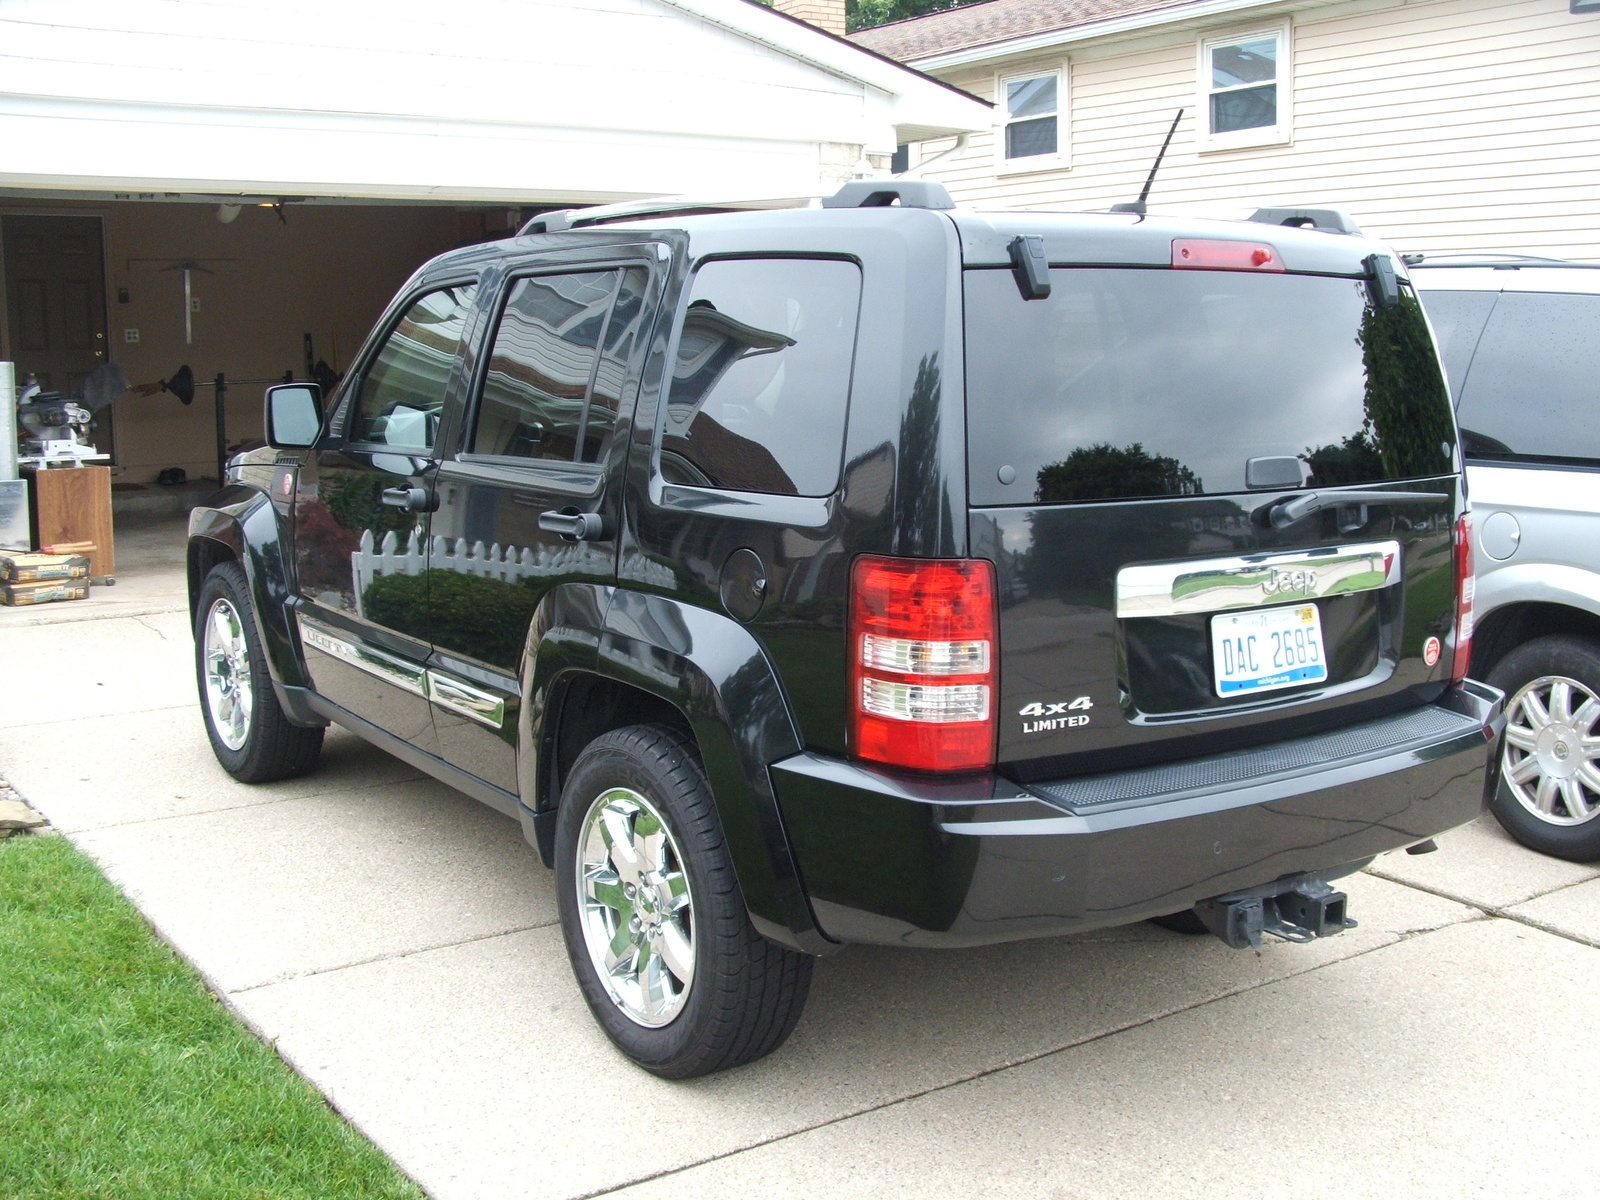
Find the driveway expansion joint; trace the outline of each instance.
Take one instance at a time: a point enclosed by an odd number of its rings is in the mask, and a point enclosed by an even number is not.
[[[334,965],[290,973],[277,978],[226,990],[229,996],[243,996],[265,989],[296,981],[324,976],[386,962],[397,961],[551,927],[559,923],[553,919],[464,937],[456,940],[390,952]]]
[[[1477,902],[1456,894],[1386,875],[1376,871],[1368,871],[1376,877],[1472,908],[1487,918],[1496,918],[1519,924],[1591,948],[1600,949],[1600,942],[1538,921],[1512,910],[1516,907],[1562,893],[1567,890],[1592,883],[1593,879],[1577,880],[1517,901],[1511,906],[1500,907]]]

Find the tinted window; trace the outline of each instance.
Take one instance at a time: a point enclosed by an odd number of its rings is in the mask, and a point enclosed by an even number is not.
[[[389,336],[364,376],[349,437],[353,441],[419,449],[431,449],[444,403],[449,374],[456,361],[476,290],[473,286],[457,286],[429,293],[412,304]]]
[[[1434,330],[1452,396],[1459,403],[1463,393],[1463,384],[1483,327],[1499,293],[1479,291],[1426,291],[1419,294]]]
[[[527,278],[514,282],[497,327],[481,395],[471,449],[475,454],[574,462],[582,442],[589,390],[599,353],[598,349],[617,283],[615,270]]]
[[[825,260],[740,260],[710,262],[697,272],[681,328],[674,375],[665,414],[661,456],[661,473],[673,482],[780,494],[827,495],[839,477],[860,290],[860,270],[852,263]]]
[[[1502,293],[1479,342],[1459,405],[1464,451],[1469,457],[1600,458],[1600,316],[1600,296],[1584,295]]]
[[[1419,304],[1408,292],[1394,308],[1375,310],[1359,280],[1214,271],[1055,269],[1049,299],[1024,302],[1009,271],[967,271],[966,289],[970,490],[973,504],[1049,503],[1244,491],[1246,461],[1257,456],[1299,456],[1308,483],[1323,486],[1445,474],[1451,470],[1454,427],[1435,351]]]
[[[581,461],[598,462],[614,428],[622,394],[635,348],[645,339],[648,311],[645,303],[648,274],[641,268],[629,268],[622,273],[622,279],[602,342],[600,360],[596,371],[583,429]]]

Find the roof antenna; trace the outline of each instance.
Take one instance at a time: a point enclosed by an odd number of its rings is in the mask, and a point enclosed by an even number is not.
[[[1129,213],[1145,215],[1147,211],[1146,203],[1157,173],[1184,111],[1181,107],[1175,116],[1137,200],[1133,202],[1116,203],[1111,206],[1110,211],[1116,213]]]

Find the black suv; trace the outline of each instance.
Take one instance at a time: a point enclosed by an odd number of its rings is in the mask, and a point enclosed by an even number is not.
[[[631,214],[625,209],[547,214],[512,239],[441,255],[405,284],[324,413],[313,386],[268,389],[268,448],[236,458],[228,487],[191,518],[189,562],[202,706],[216,756],[237,779],[260,782],[311,770],[331,720],[519,820],[555,876],[573,971],[596,1017],[623,1052],[661,1076],[686,1077],[749,1061],[777,1047],[799,1018],[815,957],[848,942],[954,947],[1161,918],[1249,947],[1267,933],[1301,942],[1351,925],[1331,880],[1477,816],[1493,769],[1486,748],[1503,724],[1499,693],[1465,678],[1472,574],[1456,428],[1433,342],[1402,268],[1379,246],[1352,236],[1122,214],[964,213],[936,185],[858,182],[814,209]]]

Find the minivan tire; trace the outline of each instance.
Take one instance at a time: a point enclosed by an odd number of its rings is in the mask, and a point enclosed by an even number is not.
[[[1507,726],[1497,751],[1500,756],[1500,782],[1490,802],[1491,811],[1511,836],[1529,848],[1552,856],[1578,862],[1600,861],[1600,751],[1582,748],[1600,736],[1600,644],[1585,637],[1558,635],[1539,638],[1518,646],[1497,663],[1487,681],[1506,693]],[[1546,789],[1557,788],[1547,814],[1537,810],[1541,782],[1547,780]],[[1574,813],[1560,790],[1563,777],[1585,812]],[[1548,711],[1555,696],[1565,694],[1566,721]],[[1540,733],[1548,728],[1557,732],[1544,734],[1542,751],[1536,747]],[[1540,711],[1555,719],[1540,725]]]
[[[254,619],[247,579],[237,563],[228,562],[214,566],[202,583],[195,612],[195,647],[197,683],[205,728],[214,753],[225,770],[240,782],[255,784],[297,777],[315,769],[323,742],[324,728],[292,725],[279,705]]]
[[[591,742],[578,756],[563,787],[556,832],[556,883],[559,915],[575,977],[596,1019],[617,1048],[645,1070],[670,1080],[699,1076],[750,1062],[775,1050],[795,1028],[809,991],[813,959],[762,938],[750,921],[696,746],[686,733],[661,725],[637,725],[610,731]],[[608,956],[615,961],[607,981],[602,976]]]

